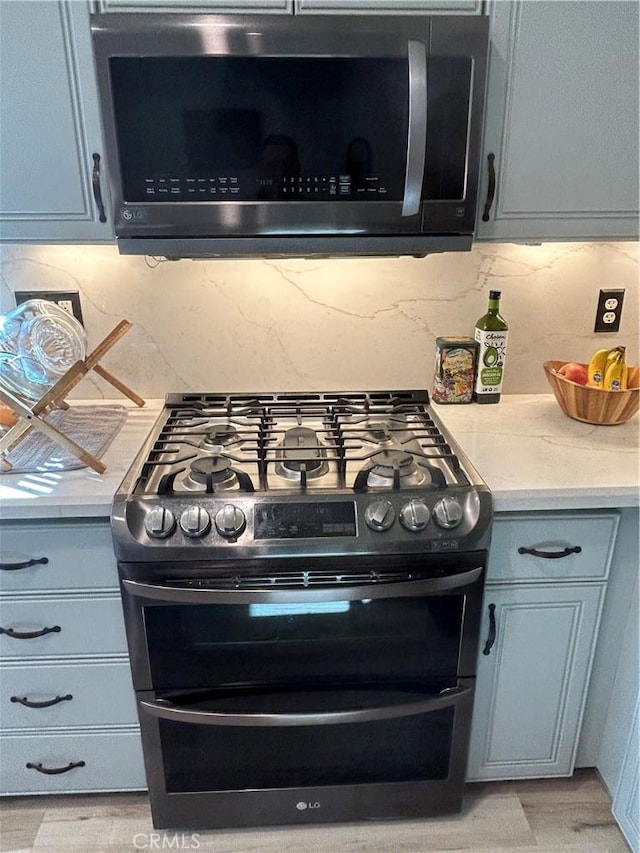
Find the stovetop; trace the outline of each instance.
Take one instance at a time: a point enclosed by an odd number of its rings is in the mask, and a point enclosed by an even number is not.
[[[391,391],[359,393],[259,394],[169,394],[152,434],[133,464],[114,501],[113,528],[117,551],[123,559],[152,559],[161,554],[163,559],[246,557],[278,555],[434,550],[453,551],[485,547],[492,512],[489,490],[432,411],[427,391]]]

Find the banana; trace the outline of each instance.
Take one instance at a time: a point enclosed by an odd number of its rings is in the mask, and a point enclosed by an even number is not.
[[[604,379],[605,365],[611,350],[605,349],[599,349],[592,357],[588,365],[588,385],[602,388]]]
[[[611,351],[606,363],[605,368],[603,386],[605,390],[617,391],[618,390],[625,390],[627,386],[627,368],[625,356],[625,347],[618,347]]]

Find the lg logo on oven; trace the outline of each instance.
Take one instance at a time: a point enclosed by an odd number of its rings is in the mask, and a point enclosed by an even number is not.
[[[133,221],[139,222],[143,221],[147,221],[147,213],[144,209],[124,207],[121,211],[122,218],[128,222]]]
[[[300,811],[304,811],[308,809],[319,809],[321,806],[320,802],[312,802],[300,801],[296,804],[296,808]]]

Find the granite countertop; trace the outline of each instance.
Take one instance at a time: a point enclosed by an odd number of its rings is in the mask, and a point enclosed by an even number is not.
[[[625,424],[613,426],[596,426],[576,421],[564,415],[552,395],[505,395],[498,404],[480,405],[433,405],[433,410],[446,426],[491,489],[496,511],[555,509],[581,509],[638,506],[640,494],[640,420],[638,414]]]
[[[130,465],[149,433],[163,405],[163,400],[148,400],[141,409],[125,398],[110,400],[69,400],[72,406],[80,405],[119,404],[128,409],[127,420],[102,458],[107,470],[101,475],[89,468],[85,468],[41,476],[36,473],[10,473],[0,474],[0,519],[50,518],[61,517],[109,517],[112,499]]]
[[[560,410],[552,395],[509,395],[496,405],[433,405],[434,412],[447,427],[492,490],[495,511],[581,509],[638,506],[640,493],[639,420],[637,415],[626,424],[609,427],[596,427],[569,419]],[[103,457],[107,470],[102,476],[88,468],[65,472],[43,481],[35,474],[0,474],[0,519],[109,516],[113,495],[156,420],[163,404],[163,400],[149,400],[141,410],[123,399],[100,401],[106,404],[120,403],[129,409],[127,421]],[[71,401],[78,406],[83,401]]]

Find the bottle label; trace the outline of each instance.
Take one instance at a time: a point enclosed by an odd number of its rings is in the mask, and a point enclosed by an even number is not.
[[[475,390],[475,394],[497,394],[501,393],[508,335],[508,331],[489,331],[475,328],[475,339],[479,345]]]

